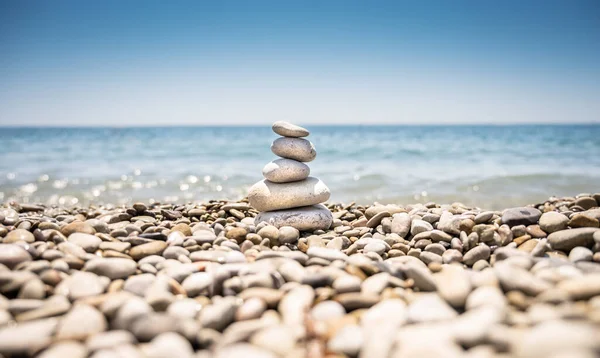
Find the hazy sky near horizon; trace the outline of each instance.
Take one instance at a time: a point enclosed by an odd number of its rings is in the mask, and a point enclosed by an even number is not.
[[[0,0],[0,125],[62,125],[95,126],[265,124],[281,119],[306,124],[378,123],[385,124],[484,123],[600,123],[600,2],[596,0],[553,1],[348,1],[88,1]]]

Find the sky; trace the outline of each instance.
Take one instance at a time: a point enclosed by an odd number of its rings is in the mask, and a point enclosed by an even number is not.
[[[494,1],[465,0],[449,1],[226,1],[92,1],[0,0],[0,126],[149,126],[172,125],[262,125],[281,119],[303,124],[465,124],[562,123],[600,123],[600,2],[596,0]]]

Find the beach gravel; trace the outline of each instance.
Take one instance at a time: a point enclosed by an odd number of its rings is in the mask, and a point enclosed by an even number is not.
[[[531,206],[493,211],[457,204],[368,205],[325,203],[287,209],[261,212],[250,200],[178,204],[142,203],[85,207],[47,207],[43,205],[4,203],[0,210],[4,218],[0,227],[0,355],[7,357],[145,357],[405,357],[594,357],[600,354],[600,233],[597,223],[600,213],[596,197],[585,193],[572,197],[554,197]],[[304,132],[284,127],[279,132],[300,135]]]

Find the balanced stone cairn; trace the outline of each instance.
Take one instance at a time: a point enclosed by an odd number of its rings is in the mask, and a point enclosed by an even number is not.
[[[316,150],[311,142],[303,138],[309,135],[309,131],[304,128],[282,121],[274,122],[272,130],[283,137],[274,140],[271,146],[272,152],[281,158],[268,163],[262,171],[265,179],[253,185],[249,191],[248,198],[251,205],[261,212],[256,218],[256,223],[265,222],[276,227],[291,226],[301,231],[326,230],[331,226],[333,219],[331,212],[322,203],[328,200],[330,196],[330,190],[319,178],[309,177],[310,169],[305,163],[314,160],[316,156]]]

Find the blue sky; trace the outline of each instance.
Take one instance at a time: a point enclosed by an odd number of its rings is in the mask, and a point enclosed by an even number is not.
[[[600,122],[600,3],[596,1],[224,1],[16,1],[0,0],[0,125],[96,125],[119,126],[153,125],[264,124],[283,119],[306,124],[378,123],[383,124],[482,123],[549,123]]]

